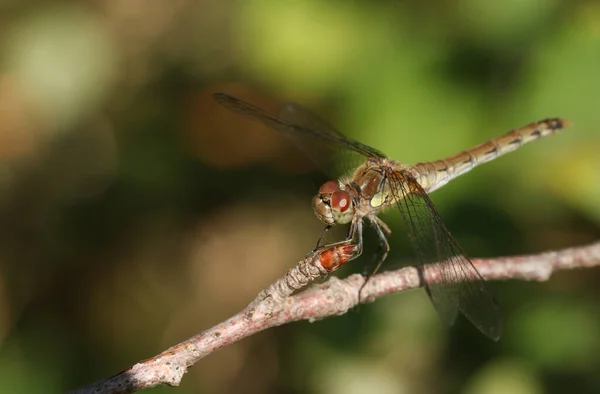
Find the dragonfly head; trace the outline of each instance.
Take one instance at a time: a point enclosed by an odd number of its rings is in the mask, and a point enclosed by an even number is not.
[[[352,198],[348,191],[341,189],[340,185],[338,181],[328,181],[321,186],[318,193],[313,199],[313,209],[317,217],[323,222],[328,225],[339,224],[345,224],[351,222],[354,215],[354,206]]]

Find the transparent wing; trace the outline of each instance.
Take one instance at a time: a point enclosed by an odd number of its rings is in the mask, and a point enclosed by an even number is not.
[[[427,194],[413,176],[407,171],[391,173],[387,180],[393,197],[400,211],[412,245],[420,264],[419,268],[428,294],[440,316],[447,324],[452,325],[455,321],[459,310],[484,334],[494,340],[498,340],[502,333],[502,321],[499,305],[477,270],[447,229]]]
[[[318,168],[333,178],[337,178],[356,168],[365,162],[365,158],[374,157],[386,157],[382,152],[345,136],[323,120],[308,110],[296,104],[288,104],[282,107],[278,117],[248,103],[223,93],[217,93],[212,96],[220,104],[234,112],[252,119],[281,132],[291,139],[300,150],[309,157]]]

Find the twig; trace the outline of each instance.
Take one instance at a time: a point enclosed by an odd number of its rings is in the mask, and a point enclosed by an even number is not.
[[[337,268],[347,262],[355,251],[350,245],[311,253],[294,269],[261,293],[247,308],[225,321],[149,359],[142,361],[110,378],[74,391],[72,393],[131,393],[164,384],[177,387],[187,369],[201,359],[218,349],[266,329],[299,320],[313,321],[330,316],[344,314],[359,303],[358,295],[365,278],[355,273],[343,280],[332,277],[325,283],[314,286],[299,294],[290,296],[297,289]],[[532,255],[472,260],[485,280],[504,280],[547,281],[554,271],[600,266],[600,241],[585,246]],[[415,267],[406,267],[399,270],[384,272],[372,277],[361,291],[362,302],[369,302],[388,294],[396,293],[420,287],[419,275]]]

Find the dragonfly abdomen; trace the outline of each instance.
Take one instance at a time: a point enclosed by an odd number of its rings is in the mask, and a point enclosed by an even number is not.
[[[425,163],[418,163],[413,166],[413,171],[422,186],[427,192],[431,192],[443,186],[453,179],[470,171],[477,166],[495,159],[505,154],[513,151],[528,143],[553,134],[569,126],[569,122],[558,118],[553,118],[530,124],[522,128],[514,130],[498,138],[493,139],[474,148],[467,150],[443,160]]]

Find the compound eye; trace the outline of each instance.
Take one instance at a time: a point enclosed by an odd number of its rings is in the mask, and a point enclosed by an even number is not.
[[[320,195],[321,194],[329,194],[334,192],[339,189],[339,182],[334,180],[330,181],[328,181],[323,184],[319,190]]]
[[[352,204],[351,195],[346,191],[342,190],[338,190],[333,193],[331,199],[331,207],[341,212],[344,212],[348,210]]]

